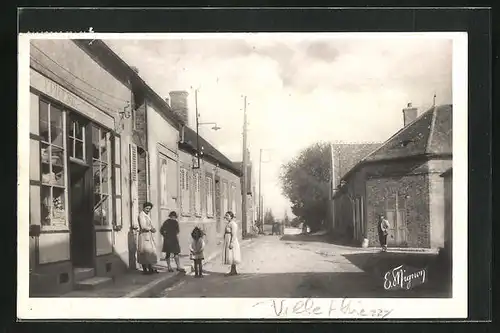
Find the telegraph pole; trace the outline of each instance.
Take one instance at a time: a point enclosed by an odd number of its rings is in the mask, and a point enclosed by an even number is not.
[[[262,153],[263,149],[261,147],[259,157],[259,201],[259,216],[258,218],[259,222],[259,226],[263,224],[263,220],[262,215],[263,217],[262,202],[261,184],[261,180],[262,160]],[[262,227],[258,227],[263,230],[263,226]]]
[[[248,97],[244,96],[244,113],[243,136],[243,162],[242,160],[243,168],[243,178],[242,201],[242,236],[246,238],[247,232],[247,192],[248,194],[247,187],[247,162],[248,164],[247,157],[247,115],[246,110],[247,102],[247,98]]]

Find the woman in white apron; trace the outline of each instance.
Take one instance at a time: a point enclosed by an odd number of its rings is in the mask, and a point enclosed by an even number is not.
[[[238,228],[237,224],[234,219],[234,212],[229,211],[225,214],[224,218],[227,222],[225,229],[223,246],[222,257],[223,264],[232,266],[230,272],[225,275],[229,275],[227,276],[237,275],[236,265],[241,264],[241,256],[240,247],[237,235],[238,235]]]
[[[148,215],[153,207],[153,204],[149,202],[144,202],[143,208],[138,217],[138,226],[136,226],[139,232],[137,254],[138,252],[138,261],[142,266],[144,274],[158,273],[158,271],[152,267],[157,263],[157,259],[156,248],[153,234],[157,231],[153,226],[150,216]]]

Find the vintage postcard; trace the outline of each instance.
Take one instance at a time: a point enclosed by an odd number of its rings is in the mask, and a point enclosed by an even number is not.
[[[18,218],[18,319],[232,319],[349,318],[379,319],[467,317],[467,33],[268,33],[154,34],[44,33],[19,35],[18,156],[18,203]]]

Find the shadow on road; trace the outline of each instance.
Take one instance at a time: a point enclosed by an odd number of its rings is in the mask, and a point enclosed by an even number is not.
[[[236,276],[227,276],[219,272],[206,271],[207,275],[202,279],[198,279],[191,276],[186,278],[180,286],[173,288],[157,297],[233,297],[310,298],[370,298],[375,297],[394,298],[448,297],[431,290],[418,287],[408,290],[388,291],[383,288],[383,280],[370,274],[357,272],[305,272],[283,273],[262,273],[253,274],[243,273]]]
[[[353,244],[344,240],[334,239],[328,234],[323,235],[303,234],[287,234],[280,237],[280,241],[303,242],[319,242],[337,245],[352,246]]]

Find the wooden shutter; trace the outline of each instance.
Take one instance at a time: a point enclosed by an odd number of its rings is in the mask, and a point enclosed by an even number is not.
[[[131,200],[131,211],[132,225],[136,225],[138,217],[139,212],[138,199],[138,172],[137,174],[138,166],[138,157],[137,146],[134,144],[130,144],[130,178]]]

